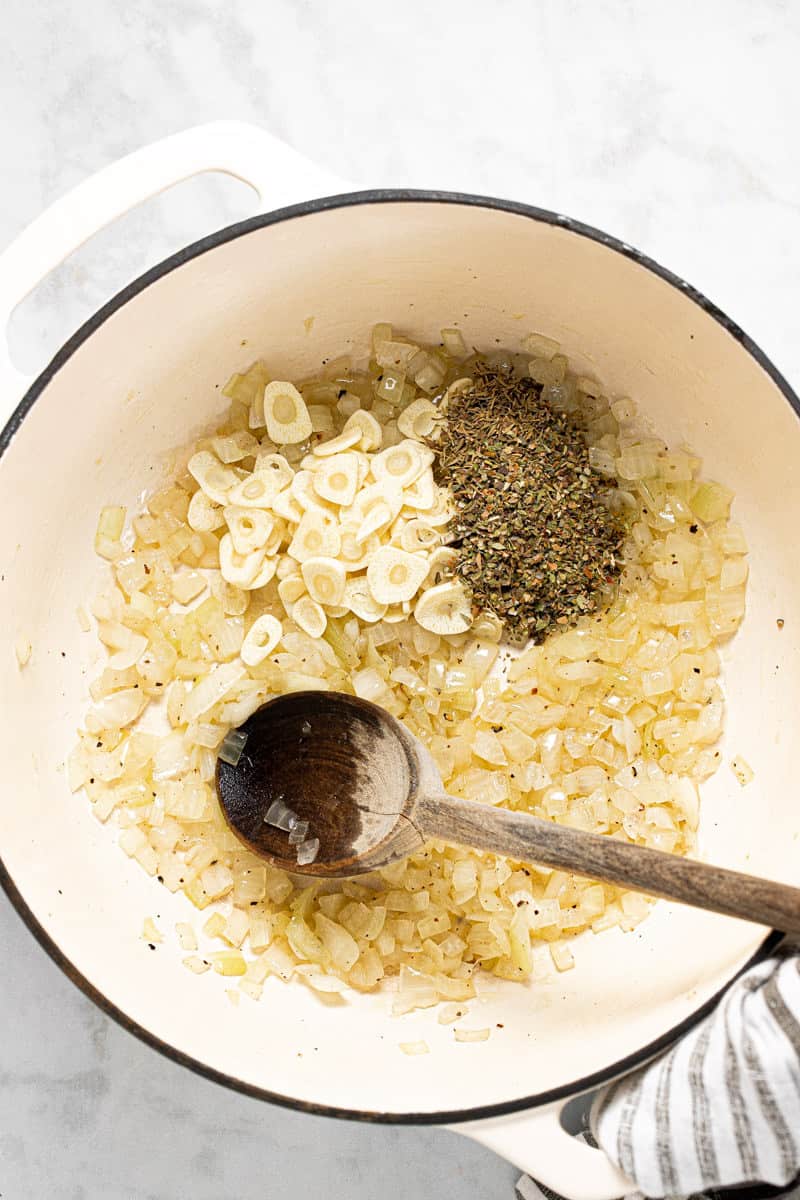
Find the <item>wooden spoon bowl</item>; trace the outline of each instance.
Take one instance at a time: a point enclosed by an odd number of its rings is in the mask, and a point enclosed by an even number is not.
[[[347,877],[367,872],[405,857],[432,837],[575,873],[791,932],[800,932],[800,889],[639,846],[616,838],[576,830],[531,815],[446,795],[433,759],[425,747],[393,717],[374,704],[343,693],[313,691],[290,694],[269,701],[241,727],[248,739],[237,766],[218,761],[217,786],[222,808],[232,829],[253,851],[288,872],[325,877]],[[268,809],[277,798],[309,824],[308,836],[320,839],[315,861],[300,865],[287,833],[264,822]]]
[[[320,876],[351,876],[372,870],[420,847],[424,839],[406,816],[419,790],[420,768],[415,739],[399,722],[373,704],[345,694],[316,691],[284,695],[265,704],[240,727],[248,738],[237,766],[218,760],[217,789],[225,816],[235,833],[255,852],[283,870]],[[308,836],[320,839],[316,861],[303,866],[297,864],[295,848],[289,844],[287,833],[266,823],[264,818],[273,801],[281,798],[309,827]]]

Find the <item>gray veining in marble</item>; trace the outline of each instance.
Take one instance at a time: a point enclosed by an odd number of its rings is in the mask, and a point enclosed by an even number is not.
[[[201,121],[227,117],[256,121],[358,186],[417,185],[505,195],[571,214],[632,242],[697,285],[751,333],[795,384],[800,383],[800,340],[796,337],[800,276],[800,177],[796,123],[800,105],[800,6],[784,0],[673,0],[666,6],[623,0],[408,0],[392,5],[340,0],[4,0],[0,13],[0,242],[4,245],[49,202],[89,173],[142,144]],[[162,1059],[112,1024],[59,974],[3,899],[0,905],[0,1195],[5,1200],[249,1200],[298,1196],[490,1198],[511,1198],[514,1170],[491,1154],[441,1131],[363,1127],[301,1116],[234,1095]],[[90,311],[136,274],[189,240],[251,211],[250,192],[240,184],[206,177],[134,212],[71,259],[17,312],[11,339],[18,363],[33,372]]]

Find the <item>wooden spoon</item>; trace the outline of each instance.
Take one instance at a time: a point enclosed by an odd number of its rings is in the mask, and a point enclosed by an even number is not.
[[[800,933],[800,889],[567,827],[526,814],[446,795],[431,754],[401,723],[376,705],[343,693],[313,691],[284,695],[265,704],[240,727],[248,738],[237,766],[218,760],[217,785],[221,806],[232,829],[254,852],[286,871],[326,878],[355,876],[387,865],[417,850],[432,837],[575,873],[790,932]],[[265,813],[277,798],[309,824],[307,837],[320,839],[317,856],[311,864],[299,866],[287,833],[264,822]]]

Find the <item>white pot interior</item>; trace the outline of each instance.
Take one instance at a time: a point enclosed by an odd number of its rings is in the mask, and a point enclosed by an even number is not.
[[[459,325],[469,344],[514,346],[532,328],[558,338],[575,361],[599,375],[613,392],[634,396],[664,437],[689,443],[705,460],[705,472],[736,489],[736,513],[752,546],[748,612],[743,629],[725,653],[729,709],[722,767],[703,792],[702,849],[708,860],[793,882],[800,859],[800,812],[792,788],[800,682],[800,570],[794,548],[799,495],[800,425],[783,392],[738,340],[685,292],[620,252],[572,230],[503,210],[441,202],[364,203],[319,211],[260,227],[197,256],[147,285],[98,326],[48,381],[0,460],[0,563],[0,622],[8,634],[29,636],[34,656],[22,672],[8,650],[0,662],[5,714],[0,730],[5,785],[0,814],[0,855],[31,913],[85,979],[146,1031],[198,1062],[248,1085],[303,1102],[371,1112],[437,1114],[513,1102],[585,1078],[632,1054],[683,1020],[727,981],[764,939],[760,928],[664,904],[634,932],[584,936],[576,946],[577,969],[529,987],[509,983],[473,1006],[469,1025],[493,1027],[485,1044],[459,1045],[431,1010],[392,1020],[387,992],[331,1005],[304,988],[269,980],[261,1004],[230,1005],[219,976],[192,977],[173,938],[153,954],[140,937],[144,916],[157,914],[165,931],[194,911],[182,896],[171,896],[124,856],[82,797],[69,794],[63,764],[82,714],[98,651],[79,627],[75,610],[93,595],[103,572],[91,550],[98,511],[107,502],[134,505],[158,481],[166,453],[186,442],[225,409],[219,390],[233,371],[263,356],[275,374],[293,377],[350,347],[363,352],[372,323],[388,319],[411,335],[431,337],[444,325]],[[726,764],[738,751],[754,766],[755,781],[742,790]],[[431,1054],[407,1059],[397,1043],[426,1038]]]

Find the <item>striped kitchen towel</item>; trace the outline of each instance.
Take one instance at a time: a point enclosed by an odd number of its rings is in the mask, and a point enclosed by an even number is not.
[[[591,1127],[599,1144],[647,1197],[682,1196],[756,1181],[787,1186],[800,1173],[800,945],[784,942],[775,956],[746,972],[728,991],[714,1011],[661,1058],[603,1090],[596,1099],[591,1112]]]
[[[800,1176],[786,1188],[762,1184],[740,1186],[734,1189],[710,1189],[705,1192],[697,1193],[689,1200],[800,1200]],[[522,1175],[517,1182],[515,1190],[516,1200],[565,1200],[559,1194],[528,1176]],[[590,1132],[578,1134],[576,1140],[596,1145]],[[643,1194],[635,1190],[619,1200],[644,1200]]]

